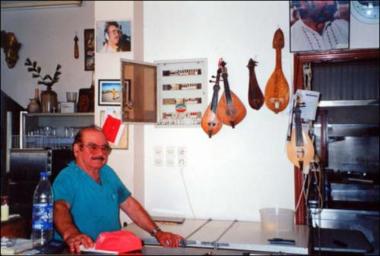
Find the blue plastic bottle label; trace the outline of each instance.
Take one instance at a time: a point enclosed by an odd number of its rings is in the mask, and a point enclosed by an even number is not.
[[[35,229],[44,230],[48,230],[53,228],[53,207],[51,203],[42,203],[38,204],[33,204],[33,221],[32,228]]]

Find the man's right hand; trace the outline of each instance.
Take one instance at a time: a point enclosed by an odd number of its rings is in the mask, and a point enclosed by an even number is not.
[[[86,248],[90,248],[94,246],[94,243],[92,239],[88,236],[84,234],[80,233],[68,237],[65,241],[68,247],[69,247],[70,253],[80,253],[80,246],[82,245]]]

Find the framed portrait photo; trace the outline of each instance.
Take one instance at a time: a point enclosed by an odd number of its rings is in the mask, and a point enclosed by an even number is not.
[[[99,79],[98,82],[98,101],[100,106],[121,106],[122,89],[121,85],[120,80],[116,79]]]
[[[131,21],[127,20],[109,20],[105,21],[96,21],[96,53],[109,53],[126,52],[131,51],[131,44],[132,40],[131,33]]]
[[[325,51],[337,49],[345,49],[349,48],[350,28],[350,1],[341,0],[333,1],[289,1],[290,40],[290,52],[321,51]]]
[[[95,63],[95,34],[94,29],[85,29],[84,32],[84,70],[87,71],[94,71]]]

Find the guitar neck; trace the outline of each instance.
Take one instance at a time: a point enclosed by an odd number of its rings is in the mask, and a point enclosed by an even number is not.
[[[212,112],[216,113],[217,106],[218,100],[218,94],[220,87],[218,84],[215,84],[213,90],[213,94],[212,98],[211,107]]]
[[[276,50],[276,64],[275,69],[282,69],[282,61],[281,50],[282,49],[278,48]]]
[[[232,105],[232,100],[231,93],[228,81],[228,77],[226,73],[224,73],[223,76],[224,87],[224,91],[226,99],[226,102],[229,107],[231,103]]]
[[[303,146],[304,145],[303,141],[302,132],[301,113],[301,109],[300,111],[299,107],[296,107],[295,114],[295,118],[296,136],[296,146],[299,147]]]

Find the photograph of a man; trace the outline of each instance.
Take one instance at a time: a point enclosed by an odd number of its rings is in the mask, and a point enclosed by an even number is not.
[[[96,26],[97,30],[96,36],[97,36],[96,43],[97,41],[97,53],[113,53],[127,51],[131,51],[131,47],[130,22],[128,21],[98,21]]]
[[[348,48],[349,42],[349,24],[350,20],[349,9],[350,1],[290,1],[290,52],[307,51],[321,51],[335,49]]]

